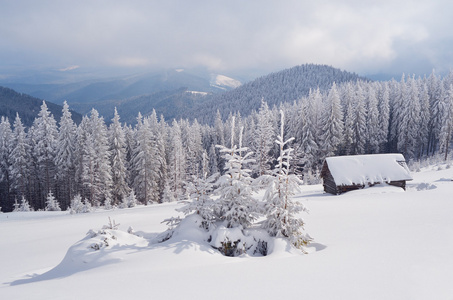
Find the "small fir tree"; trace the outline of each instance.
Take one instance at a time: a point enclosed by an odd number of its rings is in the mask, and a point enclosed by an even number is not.
[[[218,188],[215,192],[219,197],[216,202],[216,212],[219,218],[225,221],[227,228],[240,227],[245,228],[249,227],[258,216],[258,210],[256,200],[252,197],[252,193],[257,189],[253,184],[253,180],[250,175],[251,170],[244,168],[246,164],[254,161],[248,157],[252,156],[252,152],[247,152],[247,148],[242,146],[242,130],[240,131],[239,140],[239,148],[234,143],[234,116],[232,122],[231,143],[232,147],[228,148],[224,146],[218,146],[221,153],[224,153],[226,173],[216,181]]]
[[[15,202],[15,207],[14,212],[28,212],[33,211],[33,209],[29,204],[29,202],[24,198],[26,197],[22,196],[21,201],[21,202],[18,206],[17,201],[16,199]]]
[[[73,214],[80,213],[84,212],[84,204],[80,195],[81,194],[77,194],[71,200],[70,205],[68,211],[69,209],[70,214]]]
[[[60,206],[58,202],[55,198],[52,192],[51,190],[47,195],[46,204],[45,210],[48,211],[61,211],[61,210]]]
[[[297,190],[302,182],[295,174],[289,174],[291,154],[293,150],[289,145],[293,138],[284,141],[284,114],[281,110],[281,127],[280,134],[277,138],[276,142],[280,150],[280,155],[278,159],[278,163],[274,171],[274,175],[267,189],[264,197],[265,203],[264,211],[267,219],[263,222],[263,226],[271,236],[278,237],[286,237],[296,248],[301,248],[309,243],[311,239],[309,235],[304,232],[304,221],[296,216],[300,213],[308,210],[300,203],[292,200],[292,197]]]
[[[190,202],[182,208],[177,210],[182,212],[186,215],[193,213],[197,214],[202,218],[201,227],[207,230],[213,227],[217,219],[214,210],[214,202],[211,197],[211,193],[213,189],[213,184],[218,174],[214,174],[209,177],[207,176],[209,167],[208,166],[208,158],[206,152],[203,152],[202,159],[202,176],[200,177],[192,176],[194,177],[192,181],[188,183],[187,188],[189,195]]]

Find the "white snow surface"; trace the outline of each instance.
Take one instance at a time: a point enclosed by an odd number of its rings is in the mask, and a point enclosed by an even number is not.
[[[414,180],[408,183],[407,191],[387,185],[380,185],[346,193],[338,196],[323,193],[322,186],[302,186],[302,192],[295,197],[310,209],[310,214],[301,214],[306,223],[306,231],[315,239],[307,249],[309,254],[302,254],[291,247],[282,239],[275,240],[268,256],[255,257],[246,255],[238,257],[225,257],[202,241],[199,232],[189,228],[171,239],[159,244],[151,241],[168,228],[160,222],[167,218],[179,215],[176,211],[182,204],[172,203],[71,215],[67,212],[21,212],[0,214],[0,299],[7,299],[280,299],[453,299],[453,217],[453,169],[435,166],[413,173]],[[108,217],[120,224],[118,230],[101,228],[110,222]],[[134,231],[128,233],[130,225]]]
[[[406,165],[404,157],[402,154],[375,154],[373,155],[362,155],[344,156],[330,157],[326,158],[329,169],[335,181],[336,185],[369,184],[379,183],[402,180],[413,180],[410,172]]]

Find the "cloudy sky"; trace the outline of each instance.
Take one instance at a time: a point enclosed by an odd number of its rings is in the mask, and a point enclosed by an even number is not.
[[[266,73],[306,63],[325,64],[364,75],[377,73],[398,74],[406,73],[429,74],[434,68],[438,74],[448,72],[453,66],[453,1],[431,0],[419,1],[315,0],[265,0],[247,1],[226,0],[220,1],[212,0],[118,1],[114,0],[94,1],[0,0],[0,75],[19,69],[36,68],[51,68],[68,71],[85,68],[137,70],[143,70],[161,67],[204,67],[214,72],[221,72],[227,74]]]

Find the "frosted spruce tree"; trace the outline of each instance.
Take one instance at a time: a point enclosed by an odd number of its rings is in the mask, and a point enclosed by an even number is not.
[[[451,85],[445,94],[443,101],[443,105],[442,124],[441,129],[439,134],[440,146],[440,153],[444,154],[444,159],[447,160],[453,132],[453,85]]]
[[[379,153],[379,147],[380,143],[379,136],[380,132],[379,131],[379,119],[378,102],[376,94],[376,90],[374,86],[370,84],[368,90],[368,105],[367,122],[366,120],[367,126],[367,153]]]
[[[58,194],[64,208],[69,207],[73,192],[75,189],[75,161],[76,126],[71,117],[71,112],[69,111],[69,107],[66,101],[64,101],[58,136],[57,138],[56,145],[55,164],[57,167],[56,174]]]
[[[91,205],[87,199],[82,200],[82,197],[78,194],[71,199],[70,205],[68,209],[70,213],[71,214],[84,213],[88,213],[92,211],[93,210]]]
[[[30,137],[33,144],[31,150],[36,163],[35,172],[38,185],[42,195],[39,195],[40,205],[42,209],[45,205],[44,203],[48,193],[54,188],[56,173],[55,159],[58,133],[56,122],[53,116],[48,109],[48,108],[44,100],[41,106],[41,110],[38,114],[38,118],[35,119],[32,127]]]
[[[84,209],[84,205],[81,197],[80,194],[76,194],[71,200],[68,209],[70,213],[71,214],[82,213]]]
[[[132,189],[131,189],[128,196],[122,199],[122,203],[118,206],[121,208],[131,208],[136,206],[137,204],[137,200],[135,195],[135,191]]]
[[[45,211],[61,211],[60,205],[59,204],[57,200],[54,196],[52,192],[50,191],[47,196],[46,203]]]
[[[197,120],[195,119],[192,125],[186,124],[186,126],[182,126],[181,128],[183,135],[183,144],[185,148],[186,166],[186,173],[190,175],[197,175],[198,171],[198,166],[200,165],[202,152],[202,144],[201,129],[199,124]],[[190,180],[192,178],[186,178]]]
[[[344,113],[344,153],[347,155],[352,154],[353,151],[354,133],[355,115],[356,117],[355,109],[356,107],[354,103],[355,98],[354,95],[353,85],[349,82],[347,82],[343,97]]]
[[[437,150],[439,134],[441,129],[442,117],[442,104],[444,92],[445,92],[440,78],[435,74],[434,69],[428,79],[428,83],[427,84],[429,88],[429,92],[430,114],[429,128],[428,141],[428,146],[427,153],[433,153]]]
[[[408,158],[415,158],[417,149],[418,135],[420,131],[420,112],[421,108],[420,105],[419,92],[416,81],[413,77],[409,77],[407,81],[406,88],[404,89],[403,100],[403,109],[400,115],[400,123],[398,139],[398,150],[404,154]]]
[[[430,111],[430,107],[428,89],[426,84],[423,84],[421,88],[420,95],[420,109],[421,107],[420,116],[420,130],[418,134],[418,142],[417,140],[418,148],[418,159],[420,159],[424,154],[425,149],[427,149],[428,142],[429,138],[429,129]]]
[[[10,172],[11,160],[10,161],[11,148],[13,141],[13,136],[11,126],[8,118],[2,116],[0,123],[0,198],[5,200],[1,202],[3,206],[8,204],[6,203],[10,197],[11,187],[11,176]]]
[[[124,131],[120,123],[120,117],[115,107],[113,121],[112,122],[109,128],[109,136],[110,152],[111,154],[110,159],[112,179],[112,197],[113,205],[118,205],[123,199],[127,197],[130,191],[128,184],[128,172],[126,164],[126,143]]]
[[[214,201],[211,196],[213,189],[213,184],[218,174],[214,174],[208,177],[208,172],[209,168],[208,159],[206,152],[203,152],[202,157],[202,161],[201,176],[195,177],[187,184],[187,191],[189,195],[189,202],[184,207],[176,210],[183,212],[185,215],[194,214],[198,215],[201,219],[200,227],[204,229],[208,230],[214,227],[217,220],[214,210]]]
[[[182,198],[183,192],[183,183],[185,180],[186,158],[184,148],[182,142],[182,134],[181,129],[179,123],[175,120],[173,120],[171,129],[170,129],[170,141],[168,167],[168,184],[172,195],[167,195],[166,199],[173,199],[178,200]]]
[[[331,88],[328,95],[326,104],[323,112],[322,119],[322,132],[321,137],[322,141],[321,146],[321,150],[324,154],[324,157],[333,155],[337,152],[339,147],[343,140],[343,129],[344,131],[343,115],[340,100],[335,83],[334,83]]]
[[[33,209],[30,205],[29,203],[24,196],[22,196],[20,204],[17,203],[17,200],[15,200],[15,202],[14,207],[15,207],[13,211],[16,212],[28,212],[33,211]]]
[[[251,196],[256,188],[253,184],[253,180],[250,175],[251,171],[245,166],[254,161],[249,158],[252,154],[246,147],[242,147],[242,134],[240,133],[238,147],[235,143],[234,137],[235,119],[234,116],[231,121],[231,149],[222,145],[218,145],[221,153],[223,153],[225,161],[225,174],[216,181],[218,188],[214,191],[220,197],[216,200],[215,209],[217,215],[220,220],[225,221],[226,228],[240,227],[245,228],[249,227],[258,216],[257,201]]]
[[[254,156],[255,161],[254,168],[254,172],[259,176],[266,174],[270,170],[271,166],[271,159],[270,152],[272,149],[272,144],[274,132],[273,124],[272,119],[273,119],[272,114],[266,102],[262,98],[260,108],[257,115],[257,122],[251,149],[254,153],[253,158]]]
[[[390,102],[389,88],[387,83],[383,83],[379,95],[378,105],[379,111],[378,119],[379,129],[379,139],[378,137],[381,152],[385,152],[388,139],[388,135],[390,116]]]
[[[111,201],[111,193],[112,181],[110,163],[110,155],[107,130],[103,118],[99,116],[98,112],[94,109],[92,109],[90,117],[87,121],[84,134],[85,138],[82,144],[82,162],[82,181],[84,186],[86,187],[90,202],[93,205],[98,206],[105,202],[110,203]]]
[[[365,97],[364,92],[360,84],[358,84],[355,95],[354,104],[355,108],[354,108],[353,131],[353,135],[352,150],[351,154],[365,154],[365,148],[367,137],[367,123],[366,125],[367,113],[365,103]]]
[[[29,177],[30,173],[31,165],[31,160],[29,150],[29,145],[27,142],[27,136],[24,127],[18,114],[17,113],[14,123],[13,139],[11,147],[10,163],[10,173],[12,182],[12,186],[17,192],[21,197],[24,197],[27,191]]]
[[[284,140],[284,114],[281,110],[281,129],[276,141],[279,147],[280,155],[273,175],[264,197],[265,204],[264,209],[266,219],[262,224],[263,228],[266,229],[270,236],[287,238],[294,246],[300,249],[311,241],[311,237],[304,232],[304,221],[296,216],[300,213],[307,210],[300,202],[296,202],[292,198],[302,182],[296,175],[289,173],[292,148],[288,145],[292,142],[293,138]]]
[[[154,202],[157,202],[159,196],[157,192],[158,176],[159,165],[157,160],[156,153],[157,150],[154,143],[155,142],[153,133],[150,127],[149,119],[146,118],[137,125],[136,136],[135,134],[136,142],[133,150],[132,167],[133,173],[133,187],[136,193],[138,199],[141,203],[146,204]]]

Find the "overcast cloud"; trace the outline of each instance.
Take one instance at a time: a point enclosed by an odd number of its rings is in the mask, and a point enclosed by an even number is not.
[[[205,67],[212,71],[236,74],[253,70],[263,74],[305,63],[325,64],[361,74],[389,73],[394,74],[410,73],[429,74],[434,67],[438,73],[444,73],[452,68],[453,56],[453,36],[452,1],[359,1],[339,1],[335,0],[319,1],[231,1],[194,0],[188,1],[70,1],[0,0],[0,68],[37,67],[46,67],[69,71],[78,68],[93,68],[118,67],[134,69],[149,69],[157,67]]]

